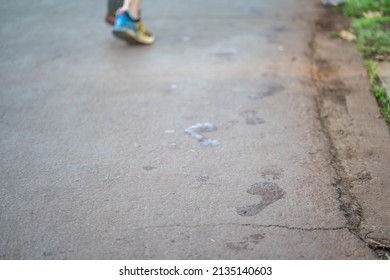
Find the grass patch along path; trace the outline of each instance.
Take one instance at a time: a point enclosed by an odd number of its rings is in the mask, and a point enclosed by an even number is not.
[[[365,64],[370,80],[372,92],[376,98],[382,114],[390,129],[390,101],[385,89],[381,83],[377,70],[377,65],[378,61],[390,61],[390,0],[346,0],[340,7],[341,11],[347,16],[353,18],[352,31],[356,37],[357,48],[365,59]]]

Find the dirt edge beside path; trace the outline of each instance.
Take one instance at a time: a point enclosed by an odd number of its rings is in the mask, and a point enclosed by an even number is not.
[[[311,53],[310,57],[311,63],[310,70],[313,82],[317,91],[316,100],[319,119],[321,123],[323,132],[329,141],[332,158],[332,165],[335,171],[334,185],[337,190],[340,210],[345,214],[349,230],[367,243],[369,247],[375,250],[379,258],[389,259],[390,253],[390,152],[390,134],[385,122],[381,118],[375,98],[371,94],[368,78],[361,59],[352,45],[339,39],[331,38],[330,32],[345,29],[348,23],[342,16],[337,14],[330,9],[325,9],[313,28],[313,34],[310,44]]]

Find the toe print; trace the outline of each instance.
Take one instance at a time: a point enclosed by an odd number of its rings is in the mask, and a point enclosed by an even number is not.
[[[238,252],[238,251],[251,250],[255,249],[256,245],[258,245],[264,237],[264,235],[262,234],[253,234],[248,237],[243,238],[241,241],[237,242],[230,242],[226,243],[226,244],[228,248]]]

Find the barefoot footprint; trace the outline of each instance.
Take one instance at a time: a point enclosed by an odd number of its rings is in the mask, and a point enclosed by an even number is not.
[[[253,234],[248,237],[246,237],[242,240],[238,242],[232,242],[226,243],[227,247],[235,251],[252,250],[260,243],[263,238],[264,240],[264,235],[262,234]]]
[[[257,111],[249,110],[247,110],[242,114],[245,118],[246,124],[251,125],[253,125],[264,124],[264,120],[261,118],[257,117]]]
[[[252,185],[250,189],[248,189],[247,193],[254,195],[258,195],[262,197],[262,201],[258,204],[250,205],[237,208],[237,213],[242,216],[254,216],[258,214],[268,206],[284,197],[285,191],[279,187],[276,183],[270,182],[259,182]]]
[[[283,85],[276,83],[270,82],[266,82],[268,83],[262,83],[258,92],[254,92],[249,95],[248,98],[254,100],[260,100],[262,99],[273,95],[286,89],[285,88]]]

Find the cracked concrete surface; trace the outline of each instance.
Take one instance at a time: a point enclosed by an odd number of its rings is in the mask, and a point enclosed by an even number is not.
[[[0,259],[375,259],[378,255],[358,236],[352,233],[339,204],[337,189],[333,186],[338,176],[332,162],[331,146],[318,114],[316,98],[318,93],[312,82],[309,41],[322,7],[308,0],[249,1],[216,0],[207,2],[208,10],[203,11],[206,1],[148,1],[144,2],[144,21],[157,36],[156,45],[145,48],[115,40],[104,23],[105,1],[60,2],[43,1],[31,3],[29,11],[20,8],[29,1],[1,1],[0,16],[2,42],[0,53],[0,111],[8,110],[0,121]],[[188,125],[210,121],[219,128],[211,135],[222,143],[215,147],[204,147],[183,132]],[[238,215],[237,208],[262,204],[251,216]],[[374,180],[387,180],[369,168]],[[46,21],[56,20],[55,28],[47,29]],[[27,25],[30,32],[15,37]],[[233,18],[238,19],[226,29],[226,23]],[[14,17],[16,10],[21,15],[17,22]],[[91,11],[89,17],[85,18],[85,10]],[[192,40],[181,40],[184,35]],[[339,96],[334,100],[345,100]]]
[[[387,252],[390,248],[390,211],[389,207],[390,195],[389,181],[390,163],[390,152],[388,147],[390,138],[389,132],[384,122],[378,118],[379,113],[374,97],[369,93],[370,89],[366,73],[362,66],[363,62],[356,58],[356,54],[348,48],[346,43],[340,40],[329,40],[328,31],[342,29],[345,19],[330,10],[324,10],[323,15],[317,22],[315,36],[311,42],[312,56],[312,73],[319,95],[317,99],[319,114],[323,128],[331,146],[332,164],[337,176],[334,183],[339,195],[340,207],[347,219],[349,229],[375,249],[380,257],[388,258]],[[337,52],[343,48],[344,52]]]
[[[270,225],[250,224],[224,223],[222,224],[210,224],[188,225],[179,225],[181,224],[173,225],[152,226],[148,227],[136,228],[136,230],[158,229],[167,228],[180,228],[178,227],[187,228],[193,228],[210,227],[231,226],[243,227],[264,228],[280,228],[292,230],[303,231],[324,231],[345,230],[349,228],[347,226],[343,227],[325,228],[301,228],[282,225]]]

